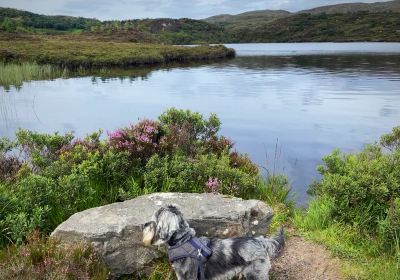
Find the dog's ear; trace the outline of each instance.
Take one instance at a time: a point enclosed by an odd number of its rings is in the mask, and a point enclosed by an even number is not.
[[[170,204],[171,205],[167,205],[164,209],[173,213],[181,217],[183,216],[182,212],[180,210],[178,205]]]

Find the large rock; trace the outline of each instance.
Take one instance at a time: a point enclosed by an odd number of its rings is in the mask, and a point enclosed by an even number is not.
[[[225,238],[234,236],[263,235],[267,232],[268,227],[273,216],[273,210],[263,202],[256,200],[245,200],[220,195],[206,194],[172,193],[156,193],[143,196],[127,201],[90,209],[75,214],[56,228],[52,235],[63,243],[68,244],[80,242],[90,242],[101,256],[114,275],[130,274],[142,270],[145,265],[158,258],[162,257],[164,253],[156,248],[144,247],[142,243],[142,236],[141,229],[143,224],[150,220],[153,213],[161,206],[171,204],[178,205],[191,226],[195,229],[198,235]]]

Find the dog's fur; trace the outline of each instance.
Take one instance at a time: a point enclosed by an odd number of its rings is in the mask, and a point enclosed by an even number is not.
[[[279,254],[284,245],[284,240],[283,229],[280,229],[275,237],[270,238],[258,237],[240,237],[223,239],[200,237],[200,240],[209,246],[212,250],[212,255],[207,261],[205,265],[205,278],[214,280],[221,279],[231,279],[235,277],[258,280],[267,280],[272,260]],[[154,213],[151,221],[145,224],[143,230],[143,241],[146,246],[168,244],[168,246],[181,245],[196,235],[195,230],[191,228],[178,208],[174,206],[168,206],[161,208]],[[174,262],[173,265],[178,280],[193,280],[197,279],[197,260],[190,258],[184,258]]]

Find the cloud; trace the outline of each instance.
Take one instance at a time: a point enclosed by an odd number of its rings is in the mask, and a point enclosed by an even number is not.
[[[291,0],[249,0],[245,1],[241,0],[87,0],[85,1],[77,0],[0,0],[0,6],[5,7],[11,7],[43,14],[61,14],[97,18],[104,20],[115,19],[149,18],[164,17],[168,17],[177,18],[186,17],[199,19],[218,14],[235,14],[253,10],[268,9],[284,9],[292,12],[319,6],[350,2],[350,0],[309,0],[305,1]],[[386,0],[357,0],[357,2],[383,2]]]

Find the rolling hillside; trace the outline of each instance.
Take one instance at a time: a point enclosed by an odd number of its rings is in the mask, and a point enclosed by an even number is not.
[[[400,13],[377,13],[357,12],[359,13],[335,14],[329,15],[324,13],[320,14],[298,14],[276,20],[267,24],[258,26],[257,28],[236,30],[232,38],[233,42],[333,42],[375,41],[383,41],[400,42]]]
[[[378,13],[393,12],[400,13],[400,0],[393,1],[383,2],[369,3],[371,4],[365,3],[351,3],[332,5],[324,6],[306,10],[304,10],[297,13],[319,14],[323,13],[330,14],[335,14],[354,13],[361,12]]]
[[[0,8],[0,37],[7,38],[12,38],[41,35],[69,36],[76,40],[87,40],[148,43],[179,44],[226,43],[251,42],[293,42],[316,41],[395,41],[400,42],[400,0],[394,1],[368,4],[354,3],[326,6],[294,13],[281,10],[267,10],[253,11],[235,15],[220,15],[201,20],[187,19],[189,18],[175,19],[164,18],[116,21],[102,21],[87,18],[63,16],[49,16],[36,14],[29,12],[6,8]]]
[[[259,11],[254,11],[242,13],[237,15],[232,15],[226,14],[210,17],[203,20],[209,23],[219,24],[225,27],[230,28],[256,27],[259,23],[268,23],[277,19],[280,18],[289,16],[291,13],[287,11],[281,10],[257,10]]]

